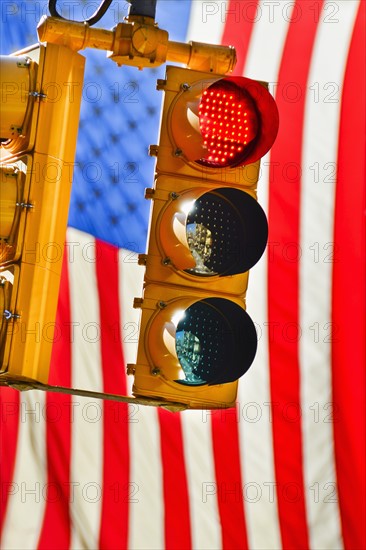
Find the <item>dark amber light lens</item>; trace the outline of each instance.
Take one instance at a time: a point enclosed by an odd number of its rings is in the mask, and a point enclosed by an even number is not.
[[[176,329],[176,353],[182,369],[183,378],[175,381],[185,385],[220,384],[231,382],[238,379],[248,370],[254,359],[257,347],[257,336],[253,322],[245,310],[229,300],[221,298],[208,298],[197,302],[186,310]]]
[[[186,228],[187,240],[192,256],[196,262],[196,266],[186,271],[194,275],[208,277],[217,275],[225,276],[243,273],[255,265],[262,255],[266,246],[268,234],[268,228],[266,216],[263,210],[256,200],[247,193],[237,189],[229,188],[218,188],[218,189],[202,195],[195,201],[188,215]]]

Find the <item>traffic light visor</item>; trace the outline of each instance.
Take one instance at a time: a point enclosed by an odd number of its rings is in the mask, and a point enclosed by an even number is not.
[[[16,265],[0,266],[0,373],[7,369],[10,345],[10,341],[12,334],[14,319],[12,313],[15,307],[16,295],[19,277],[19,267]]]
[[[160,241],[163,247],[165,256],[176,269],[183,270],[189,274],[198,277],[228,276],[246,272],[260,259],[266,247],[268,232],[267,220],[264,211],[255,199],[246,192],[232,188],[219,188],[206,192],[199,190],[189,191],[180,195],[178,199],[172,200],[163,214],[160,224]]]
[[[25,56],[0,56],[0,82],[1,104],[0,108],[1,112],[0,121],[0,141],[2,145],[9,153],[13,153],[33,144],[32,123],[32,113],[34,113],[37,64],[29,58]]]
[[[209,81],[200,81],[182,89],[171,109],[171,128],[173,140],[177,147],[188,160],[209,168],[220,168],[235,167],[252,163],[262,157],[271,147],[276,137],[278,129],[278,111],[274,99],[265,87],[256,81],[243,77],[226,77]]]
[[[5,165],[0,167],[0,183],[1,187],[0,198],[0,263],[18,260],[20,255],[23,243],[23,236],[25,220],[25,212],[23,208],[25,201],[25,172],[27,168],[27,157],[24,157],[16,163]],[[29,160],[28,164],[31,164]]]
[[[230,300],[216,297],[210,297],[202,300],[191,300],[191,304],[187,308],[184,300],[177,300],[167,306],[163,311],[158,313],[151,326],[149,334],[153,364],[160,369],[163,376],[173,382],[189,386],[222,384],[235,381],[248,370],[254,359],[257,347],[257,339],[255,327],[250,317],[242,307]],[[153,340],[162,342],[162,347],[153,344]]]

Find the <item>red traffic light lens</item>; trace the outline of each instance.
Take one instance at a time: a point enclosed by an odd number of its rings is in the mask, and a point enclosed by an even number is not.
[[[199,106],[199,124],[203,139],[203,144],[207,150],[207,155],[197,161],[204,165],[214,167],[225,167],[239,164],[243,158],[248,156],[258,135],[260,121],[254,101],[245,89],[228,80],[221,79],[204,91]]]
[[[176,155],[183,158],[185,162],[192,162],[211,170],[229,169],[254,163],[267,153],[274,143],[279,128],[279,116],[275,101],[264,83],[239,76],[227,76],[223,78],[210,78],[193,81],[191,85],[181,81],[181,91],[171,103],[167,116],[167,130]]]

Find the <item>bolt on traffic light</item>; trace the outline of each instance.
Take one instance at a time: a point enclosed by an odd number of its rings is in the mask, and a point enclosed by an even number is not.
[[[139,263],[146,266],[143,297],[135,300],[135,307],[141,307],[140,334],[136,364],[128,366],[128,372],[134,374],[134,395],[184,403],[192,408],[209,408],[234,406],[238,380],[249,368],[255,356],[257,344],[255,326],[246,311],[245,298],[248,282],[248,271],[260,258],[266,247],[268,232],[266,216],[255,198],[260,159],[272,146],[278,130],[278,114],[276,105],[265,84],[242,77],[227,77],[174,67],[167,67],[166,79],[157,85],[165,94],[162,115],[159,144],[151,147],[151,153],[157,157],[154,187],[146,190],[146,195],[152,202],[147,254],[140,256]]]
[[[52,346],[51,334],[55,321],[75,154],[84,68],[84,57],[62,46],[48,44],[34,46],[10,56],[0,56],[0,91],[1,95],[0,154],[0,375],[10,380],[35,380],[47,383]]]

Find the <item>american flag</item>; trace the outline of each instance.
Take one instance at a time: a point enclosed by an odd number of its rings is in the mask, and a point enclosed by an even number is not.
[[[158,0],[157,22],[176,40],[190,40],[235,46],[239,59],[234,73],[269,82],[280,112],[280,129],[275,145],[262,162],[257,195],[269,219],[269,240],[265,257],[251,270],[246,308],[256,324],[259,342],[256,360],[240,382],[236,408],[223,411],[188,411],[173,413],[159,409],[35,391],[21,393],[1,387],[1,544],[4,549],[264,549],[365,549],[365,259],[365,56],[366,2],[362,0],[297,0],[293,1],[251,0]],[[137,265],[136,252],[145,252],[148,211],[142,188],[152,185],[153,161],[146,156],[147,143],[156,143],[160,97],[153,84],[164,72],[118,68],[98,52],[88,52],[72,201],[51,368],[51,383],[106,392],[131,393],[131,380],[125,376],[125,364],[135,361],[139,319],[131,301],[142,292],[143,268]],[[2,55],[36,41],[35,28],[40,16],[47,11],[45,2],[2,2]],[[95,2],[60,2],[64,15],[80,20],[95,10]],[[127,4],[115,1],[98,26],[112,27],[127,12]]]

